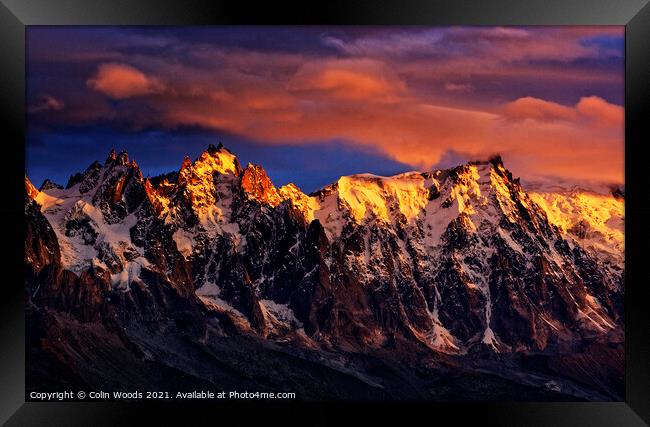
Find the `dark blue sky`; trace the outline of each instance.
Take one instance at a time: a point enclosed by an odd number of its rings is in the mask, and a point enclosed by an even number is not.
[[[215,145],[220,142],[237,156],[243,167],[249,162],[262,165],[277,187],[292,182],[306,192],[311,192],[337,180],[339,176],[370,171],[382,175],[392,175],[411,170],[410,166],[387,158],[370,147],[359,147],[344,141],[330,141],[305,145],[285,144],[272,145],[264,144],[231,135],[195,130],[169,131],[146,131],[133,133],[117,132],[109,128],[91,130],[83,129],[60,130],[55,133],[41,135],[33,140],[27,153],[27,174],[37,187],[47,178],[62,185],[66,184],[71,174],[83,170],[95,160],[103,162],[111,149],[128,151],[130,157],[136,160],[144,176],[154,176],[179,169],[185,155],[196,158],[211,144]]]

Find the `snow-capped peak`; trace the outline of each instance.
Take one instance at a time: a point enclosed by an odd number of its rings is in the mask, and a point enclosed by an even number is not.
[[[207,150],[202,153],[193,163],[193,170],[197,176],[218,173],[225,174],[230,173],[238,176],[241,172],[241,168],[235,155],[220,144],[218,148],[213,145],[209,145]]]
[[[510,197],[509,191],[502,182],[508,179],[501,162],[497,159],[480,162],[472,162],[452,169],[423,172],[412,171],[388,177],[369,174],[359,174],[341,177],[337,182],[313,194],[318,206],[314,214],[324,226],[330,236],[336,237],[342,229],[342,223],[348,215],[358,224],[375,221],[393,224],[402,223],[406,225],[432,216],[436,216],[436,222],[443,221],[436,228],[444,226],[461,213],[475,213],[474,207],[487,204],[488,187],[493,187],[493,193],[504,193],[502,197]]]

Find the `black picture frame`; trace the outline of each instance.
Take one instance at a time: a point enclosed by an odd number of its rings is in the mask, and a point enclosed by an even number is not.
[[[2,168],[3,196],[0,203],[0,222],[3,237],[0,326],[0,422],[13,426],[34,425],[111,425],[152,421],[152,416],[167,423],[199,416],[206,422],[221,422],[225,411],[242,417],[255,416],[266,418],[284,417],[287,421],[320,422],[333,418],[369,420],[371,416],[408,421],[417,416],[434,423],[453,420],[455,426],[467,422],[479,422],[483,425],[568,426],[641,426],[650,424],[650,340],[647,268],[644,264],[645,247],[649,241],[650,207],[645,189],[648,158],[643,153],[650,122],[647,107],[650,93],[650,0],[467,0],[445,1],[405,0],[386,2],[373,1],[305,3],[282,6],[275,3],[255,5],[242,2],[154,0],[2,0],[0,7],[0,49],[2,53],[0,87],[3,121]],[[626,246],[625,262],[626,388],[625,402],[599,403],[464,403],[390,404],[355,406],[348,404],[255,404],[255,409],[239,404],[173,404],[156,405],[136,403],[25,403],[25,342],[24,295],[22,238],[24,184],[25,78],[25,28],[31,25],[136,25],[316,24],[407,25],[626,25],[625,116]]]

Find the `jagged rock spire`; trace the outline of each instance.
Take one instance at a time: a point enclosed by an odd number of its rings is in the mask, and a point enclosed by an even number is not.
[[[33,199],[37,196],[39,192],[31,182],[29,178],[25,174],[25,189],[27,196]]]
[[[180,171],[182,172],[182,171],[187,169],[191,167],[192,163],[192,162],[189,156],[185,155],[184,158]]]
[[[117,156],[116,152],[114,148],[112,148],[107,158],[105,163],[111,163],[116,160]]]
[[[185,155],[183,162],[180,169],[178,173],[178,182],[181,183],[185,182],[191,174],[192,168],[192,161],[189,156]]]
[[[46,178],[41,185],[38,191],[42,191],[52,189],[63,189],[63,186],[51,181],[49,178]]]
[[[223,148],[222,144],[220,142],[219,145],[215,147],[215,145],[211,144],[208,145],[207,152],[212,155],[216,154],[219,151]]]
[[[242,189],[252,198],[256,199],[260,202],[269,204],[275,206],[281,202],[281,198],[279,196],[275,187],[263,168],[260,166],[249,163],[242,173],[241,180]]]
[[[503,161],[501,155],[497,153],[489,157],[488,162],[492,164],[492,165],[496,167],[499,166],[504,166]]]
[[[128,154],[126,150],[124,150],[119,153],[118,158],[119,163],[123,165],[128,165],[129,163],[129,158]]]
[[[113,147],[110,152],[104,164],[107,166],[114,164],[125,165],[129,165],[129,157],[127,151],[125,150],[120,151],[118,155]]]
[[[206,150],[209,154],[214,155],[220,152],[224,151],[230,153],[231,153],[223,144],[220,140],[216,146],[213,144],[209,144],[207,150]]]

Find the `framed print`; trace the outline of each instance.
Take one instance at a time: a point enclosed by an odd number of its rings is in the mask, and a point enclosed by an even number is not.
[[[322,12],[248,10],[220,4],[89,2],[9,2],[2,8],[7,129],[4,223],[7,229],[6,284],[3,337],[7,349],[2,414],[8,425],[114,424],[184,420],[190,404],[199,420],[214,412],[269,418],[297,412],[302,417],[412,416],[503,425],[644,425],[650,420],[647,324],[643,257],[649,211],[644,191],[643,131],[647,95],[649,7],[643,1],[593,5],[588,2],[448,5],[419,2],[322,6]]]

